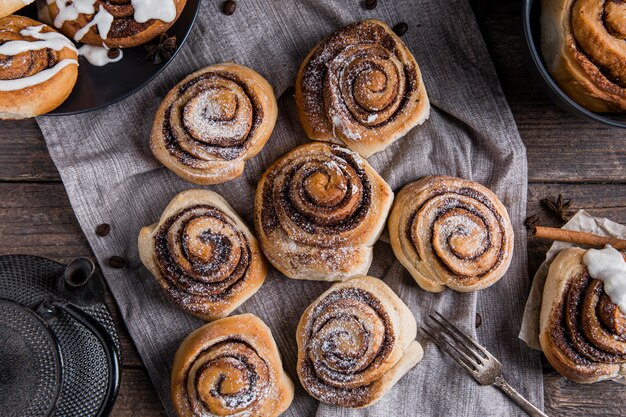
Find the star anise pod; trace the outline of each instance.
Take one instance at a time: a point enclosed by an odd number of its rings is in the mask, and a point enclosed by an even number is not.
[[[562,194],[559,194],[556,200],[549,197],[543,198],[542,202],[546,207],[560,218],[563,222],[567,222],[571,217],[571,212],[570,207],[572,203],[572,200],[564,200]]]
[[[160,37],[157,42],[145,46],[147,53],[146,59],[147,59],[156,65],[160,64],[164,61],[169,60],[173,55],[176,50],[177,46],[177,40],[176,36],[169,36],[164,32]]]

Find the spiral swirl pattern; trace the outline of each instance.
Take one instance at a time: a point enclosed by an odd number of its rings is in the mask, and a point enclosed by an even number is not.
[[[566,377],[578,382],[594,382],[598,380],[626,377],[626,316],[610,299],[604,291],[603,282],[590,277],[582,260],[585,250],[574,248],[561,252],[551,266],[545,289],[552,288],[548,294],[554,294],[555,298],[546,300],[542,309],[542,330],[540,340],[544,351],[551,364]]]
[[[505,208],[494,194],[480,184],[455,178],[434,176],[427,177],[406,186],[399,194],[391,214],[389,223],[390,237],[395,254],[422,287],[430,291],[442,291],[446,286],[459,291],[470,291],[487,287],[501,278],[508,268],[511,259],[513,246],[513,231]]]
[[[313,396],[321,401],[348,407],[362,407],[376,401],[388,387],[381,386],[405,354],[415,335],[415,322],[407,308],[383,282],[373,277],[360,277],[335,285],[306,309],[298,328],[298,374],[305,389]],[[399,321],[398,312],[405,317]]]
[[[382,178],[362,159],[356,154],[339,146],[316,143],[296,148],[275,163],[261,178],[257,190],[255,213],[255,223],[264,252],[275,266],[288,276],[293,278],[335,280],[365,274],[371,262],[371,247],[380,233],[392,200],[392,192]]]
[[[428,117],[429,105],[419,69],[412,56],[400,39],[382,21],[366,20],[345,27],[326,38],[310,53],[301,66],[296,84],[296,100],[301,121],[309,137],[313,139],[330,141],[337,136],[348,147],[366,157],[383,149]]]
[[[11,15],[0,19],[0,118],[22,118],[36,116],[51,111],[64,101],[71,92],[77,78],[77,51],[71,41],[47,26],[28,18]]]
[[[259,74],[247,68],[234,64],[222,64],[209,67],[192,74],[180,83],[168,94],[160,108],[154,123],[151,141],[153,153],[162,163],[184,179],[199,184],[209,184],[220,183],[238,177],[243,171],[245,161],[258,153],[270,136],[277,117],[276,103],[271,87]]]
[[[144,261],[171,298],[186,311],[203,318],[214,319],[228,314],[255,292],[263,282],[266,272],[265,262],[260,253],[256,241],[243,223],[221,197],[214,193],[200,190],[192,190],[180,194],[167,208],[158,225],[143,229],[140,238],[140,250]]]
[[[262,321],[255,316],[247,314],[222,319],[202,327],[188,337],[182,344],[176,356],[172,376],[172,392],[174,405],[180,417],[191,416],[277,416],[287,408],[293,396],[293,386],[283,370],[275,344],[269,330]]]
[[[156,19],[150,19],[146,21],[138,21],[135,16],[136,11],[131,0],[93,0],[74,6],[72,0],[47,0],[49,13],[56,27],[69,37],[83,43],[98,46],[105,45],[110,48],[127,48],[137,46],[147,42],[163,33],[173,25],[180,15],[186,4],[186,0],[160,0],[173,3],[175,14],[167,21]]]
[[[543,39],[542,49],[550,71],[561,87],[575,100],[592,111],[605,112],[626,112],[626,2],[615,0],[549,0],[544,3],[542,23],[542,29],[546,34]]]

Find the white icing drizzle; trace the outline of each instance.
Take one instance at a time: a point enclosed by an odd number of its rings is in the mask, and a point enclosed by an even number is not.
[[[134,20],[140,23],[144,23],[151,19],[156,19],[165,22],[172,22],[176,17],[177,12],[174,0],[130,0],[134,9]]]
[[[583,260],[591,277],[603,281],[604,285],[604,290],[611,300],[612,303],[618,306],[622,313],[626,314],[626,263],[621,253],[609,245],[600,250],[590,249],[583,255]]]
[[[92,27],[97,26],[99,35],[102,39],[107,39],[108,33],[111,27],[114,18],[101,4],[98,13],[94,16],[92,20],[78,31],[75,34],[74,39],[79,42],[89,31]]]
[[[79,55],[84,56],[87,61],[91,64],[95,66],[102,66],[119,61],[123,58],[123,54],[122,49],[118,50],[118,55],[114,58],[110,58],[108,54],[110,49],[103,46],[101,47],[89,45],[83,45],[78,51]]]
[[[55,3],[59,10],[57,15],[54,20],[54,27],[61,28],[66,21],[73,21],[77,19],[80,14],[93,14],[96,12],[95,5],[96,0],[47,0],[48,5]]]
[[[31,4],[34,0],[23,0],[23,2],[26,6],[27,5]]]
[[[70,40],[61,34],[56,32],[42,32],[44,25],[38,26],[31,26],[19,31],[22,36],[35,38],[37,41],[18,40],[10,41],[0,45],[0,55],[13,56],[28,51],[40,50],[47,48],[59,51],[65,48],[75,51],[77,50]]]
[[[37,85],[47,81],[52,78],[64,68],[70,65],[79,65],[75,59],[64,59],[56,64],[55,66],[46,70],[40,72],[32,76],[13,80],[0,80],[0,91],[14,91],[23,89]]]

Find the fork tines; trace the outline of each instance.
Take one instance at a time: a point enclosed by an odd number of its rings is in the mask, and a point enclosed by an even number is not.
[[[486,349],[443,316],[439,312],[435,311],[435,315],[428,315],[432,323],[426,323],[422,330],[429,335],[435,344],[475,377],[490,362],[497,361]]]

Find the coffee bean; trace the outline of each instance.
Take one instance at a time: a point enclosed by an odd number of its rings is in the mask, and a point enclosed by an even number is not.
[[[223,13],[229,16],[234,14],[236,10],[236,2],[233,0],[228,0],[223,3]]]
[[[363,5],[364,8],[368,10],[372,10],[376,8],[377,6],[378,1],[376,0],[364,0]]]
[[[476,313],[475,320],[475,327],[477,328],[481,326],[482,322],[482,318],[480,314]]]
[[[108,235],[110,233],[111,227],[109,224],[105,223],[98,225],[95,230],[95,234],[99,237],[104,237]]]
[[[393,31],[395,32],[397,36],[402,36],[407,32],[408,28],[408,24],[405,22],[400,22],[393,27]]]
[[[113,59],[114,59],[118,58],[121,52],[119,49],[114,48],[109,50],[108,50],[107,54],[108,58]]]
[[[126,259],[120,256],[111,256],[108,260],[108,264],[111,268],[120,269],[124,267],[126,263]]]

